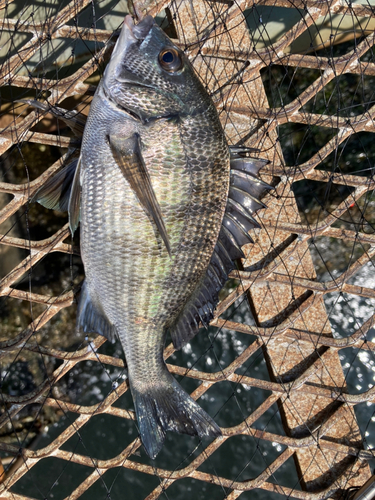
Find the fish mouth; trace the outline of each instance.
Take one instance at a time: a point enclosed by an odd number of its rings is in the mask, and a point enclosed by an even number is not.
[[[122,28],[115,50],[118,48],[122,55],[126,52],[131,45],[145,39],[149,33],[154,23],[154,20],[152,16],[148,15],[143,19],[135,26],[133,19],[130,15],[127,15],[124,20],[123,28]],[[117,54],[114,54],[116,58]]]
[[[131,45],[141,42],[146,38],[154,24],[154,20],[152,16],[148,15],[136,25],[130,15],[127,15],[124,20],[124,23],[110,60],[108,67],[112,68],[108,72],[114,73],[116,67],[120,67],[124,57]]]
[[[131,16],[127,15],[125,18],[124,23],[125,28],[129,31],[129,35],[133,36],[135,41],[139,40],[143,40],[145,39],[154,23],[154,18],[149,15],[145,16],[136,26]]]

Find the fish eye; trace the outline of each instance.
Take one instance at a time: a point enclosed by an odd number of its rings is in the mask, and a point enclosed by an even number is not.
[[[181,69],[183,65],[182,59],[179,53],[176,49],[172,48],[167,48],[162,50],[159,54],[159,63],[162,68],[167,71],[171,73],[175,72]]]

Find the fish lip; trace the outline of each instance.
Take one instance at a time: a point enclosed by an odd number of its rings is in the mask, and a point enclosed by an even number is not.
[[[121,29],[124,29],[125,24],[129,30],[132,34],[133,32],[133,28],[135,25],[132,16],[128,14],[128,15],[125,16],[124,21],[123,28]]]
[[[114,50],[112,55],[110,65],[113,59],[117,60],[118,58],[121,62],[122,55],[127,51],[130,46],[138,41],[136,37],[133,32],[135,26],[132,18],[130,15],[126,15],[124,21],[123,26],[118,39]]]
[[[127,15],[124,21],[132,32],[133,36],[138,40],[143,40],[146,38],[155,22],[153,17],[150,15],[145,16],[137,25],[135,25],[131,16]],[[129,23],[131,19],[131,24]]]
[[[134,26],[135,28],[134,22],[131,16],[130,15],[126,15],[124,21],[122,29],[120,33],[119,42],[120,38],[124,39],[127,41],[127,45],[128,47],[131,43],[135,43],[137,40],[133,32]]]
[[[154,24],[154,18],[149,15],[145,16],[136,26],[131,15],[126,15],[124,21],[123,27],[120,34],[121,42],[125,45],[122,47],[122,51],[126,50],[132,43],[136,43],[138,41],[142,41],[146,38]]]

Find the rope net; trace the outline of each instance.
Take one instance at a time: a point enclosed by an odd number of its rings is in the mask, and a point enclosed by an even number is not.
[[[85,116],[126,12],[136,12],[122,0],[26,2],[1,0],[0,233],[0,355],[1,359],[0,470],[0,498],[9,499],[120,498],[135,499],[236,498],[287,497],[303,499],[348,498],[370,478],[374,444],[374,271],[373,258],[375,251],[373,177],[374,136],[373,99],[375,9],[368,2],[263,0],[258,2],[217,0],[139,1],[135,6],[137,14],[151,13],[171,38],[185,50],[216,104],[229,144],[243,144],[256,149],[255,155],[271,161],[261,171],[261,177],[276,187],[263,200],[268,206],[256,216],[263,228],[253,231],[254,244],[245,246],[245,257],[229,278],[209,330],[204,330],[180,352],[168,345],[165,351],[168,368],[221,427],[223,436],[213,440],[168,433],[164,447],[154,462],[147,457],[139,440],[121,345],[111,345],[98,335],[83,336],[75,331],[76,299],[84,273],[79,256],[79,234],[72,241],[66,214],[45,209],[31,200],[39,188],[69,161],[80,155],[81,115]],[[31,99],[45,103],[42,110],[28,104]]]

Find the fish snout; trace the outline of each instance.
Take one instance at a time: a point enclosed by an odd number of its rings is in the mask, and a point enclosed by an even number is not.
[[[133,19],[131,15],[126,15],[124,21],[123,27],[117,45],[121,47],[122,50],[126,49],[129,45],[138,41],[142,41],[146,38],[154,24],[154,19],[152,16],[148,15],[137,24],[135,26]]]
[[[133,30],[132,31],[133,35],[139,40],[144,40],[150,31],[154,23],[154,19],[152,16],[148,15],[143,19],[136,25],[135,26],[133,20],[130,15],[126,16],[124,23],[128,23],[127,18],[131,17],[130,18],[132,23],[132,29],[129,24],[129,28]]]
[[[153,17],[149,15],[144,18],[135,26],[133,19],[130,15],[126,15],[125,17],[123,26],[111,57],[110,61],[105,70],[104,75],[104,85],[108,93],[111,94],[111,89],[117,82],[121,83],[140,83],[139,78],[134,76],[126,67],[125,62],[128,58],[128,54],[132,50],[132,46],[139,44],[146,38],[155,23]]]

